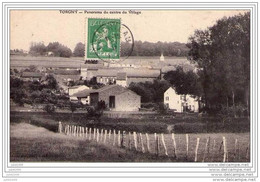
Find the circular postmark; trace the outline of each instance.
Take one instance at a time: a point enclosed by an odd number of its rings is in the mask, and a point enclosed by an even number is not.
[[[113,62],[122,61],[126,59],[132,54],[134,47],[134,39],[133,35],[131,31],[127,26],[116,21],[111,21],[104,23],[101,25],[94,31],[93,36],[91,40],[91,43],[93,51],[97,57],[101,60],[105,62]],[[121,46],[125,47],[123,49],[124,53],[123,56],[125,57],[120,59],[121,47]]]

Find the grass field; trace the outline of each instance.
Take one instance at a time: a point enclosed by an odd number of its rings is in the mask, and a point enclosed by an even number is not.
[[[20,122],[31,122],[38,126],[46,127],[48,124],[47,128],[53,131],[57,130],[58,121],[63,121],[61,122],[65,124],[76,125],[80,125],[86,127],[93,127],[107,129],[112,129],[130,131],[153,133],[165,133],[169,132],[168,127],[172,127],[175,133],[231,133],[244,133],[250,131],[250,122],[248,118],[234,118],[233,121],[223,122],[220,118],[208,117],[203,117],[201,118],[196,115],[183,117],[184,116],[177,116],[174,118],[171,117],[165,118],[162,116],[154,114],[146,115],[138,114],[140,115],[132,115],[127,118],[110,118],[105,116],[101,117],[100,121],[96,121],[92,118],[87,117],[86,113],[75,113],[72,115],[70,111],[64,112],[58,112],[53,114],[49,114],[45,112],[25,112],[11,111],[10,115],[11,122],[15,123]]]
[[[39,69],[43,67],[53,67],[51,68],[59,67],[78,68],[85,63],[85,62],[83,57],[73,57],[69,58],[55,57],[42,57],[24,56],[20,56],[12,55],[10,59],[10,64],[11,68],[25,68],[31,66],[29,65],[34,65],[38,67]],[[120,63],[125,64],[134,64],[138,65],[147,64],[151,66],[156,66],[159,62],[159,57],[138,57],[134,56],[136,57],[130,57],[126,59],[122,58],[123,60],[124,61],[119,61]],[[188,63],[187,58],[183,57],[165,57],[165,63],[167,64],[176,65]]]
[[[116,148],[112,146],[97,145],[95,142],[87,141],[86,139],[69,137],[63,134],[59,134],[51,132],[41,127],[37,127],[29,124],[23,123],[17,124],[11,124],[10,143],[10,161],[13,162],[51,162],[49,161],[58,162],[64,161],[71,162],[138,162],[149,161],[154,162],[159,161],[168,162],[172,161],[166,157],[161,157],[157,158],[156,156],[152,155],[143,154],[139,152],[127,150],[122,148]]]
[[[153,134],[149,134],[150,144],[150,153],[147,153],[146,137],[143,135],[145,154],[141,152],[142,148],[139,139],[138,142],[138,151],[133,150],[134,146],[132,135],[130,142],[129,141],[129,135],[125,135],[124,142],[125,148],[121,148],[113,145],[114,141],[114,135],[111,135],[110,139],[107,138],[106,144],[101,143],[91,140],[89,142],[88,137],[80,137],[70,136],[63,134],[54,133],[42,128],[23,123],[11,124],[11,161],[62,161],[85,162],[190,162],[194,161],[196,142],[198,136],[200,139],[200,143],[198,151],[198,162],[201,162],[204,156],[205,146],[207,138],[210,137],[209,150],[205,157],[205,162],[221,162],[223,159],[223,147],[219,148],[224,135],[227,140],[227,146],[229,159],[227,160],[230,162],[249,162],[249,151],[248,153],[249,133],[232,134],[228,133],[208,134],[189,134],[189,149],[188,158],[186,155],[186,134],[175,134],[176,144],[176,149],[177,159],[173,159],[173,147],[170,133],[164,135],[169,157],[166,157],[164,148],[160,141],[160,150],[159,157],[155,155],[155,140]],[[235,140],[238,140],[239,144],[236,151],[235,150]],[[116,145],[118,140],[118,135],[115,136]],[[131,146],[131,150],[129,150],[129,143]],[[99,140],[103,141],[104,136]],[[215,139],[215,145],[212,144]],[[91,137],[93,140],[93,133]]]

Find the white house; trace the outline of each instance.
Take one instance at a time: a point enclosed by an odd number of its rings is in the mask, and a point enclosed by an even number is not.
[[[199,110],[199,104],[197,100],[197,98],[194,98],[190,95],[178,95],[175,90],[171,87],[169,89],[165,91],[164,96],[164,103],[169,109],[174,110],[177,112],[186,112],[184,111],[198,112]]]

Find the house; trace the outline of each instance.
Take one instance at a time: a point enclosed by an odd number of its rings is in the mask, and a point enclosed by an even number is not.
[[[150,69],[144,68],[140,69],[130,68],[125,68],[124,71],[126,72],[127,76],[127,86],[131,85],[129,84],[131,83],[135,83],[144,82],[149,81],[147,82],[152,82],[156,79],[160,77],[160,70],[154,69]]]
[[[33,81],[36,80],[37,81],[41,80],[41,79],[43,75],[41,73],[35,72],[24,72],[21,74],[21,78],[25,81],[29,81],[29,80]]]
[[[78,92],[81,91],[89,89],[90,88],[84,85],[76,85],[78,86],[69,87],[68,89],[68,93],[70,97],[70,101],[78,101],[78,98],[74,96],[73,95]]]
[[[145,69],[129,68],[111,68],[109,69],[100,69],[98,70],[96,76],[98,84],[99,83],[107,84],[116,83],[116,82],[120,84],[121,86],[121,81],[117,81],[118,75],[123,73],[125,74],[126,86],[129,86],[132,82],[136,83],[149,81],[152,82],[156,79],[160,77],[160,70],[149,69],[143,68]],[[120,79],[122,79],[123,74],[120,77]]]
[[[116,80],[116,84],[121,86],[125,87],[129,86],[127,84],[127,77],[126,72],[119,72],[118,74],[117,72]]]
[[[90,94],[90,105],[95,106],[101,101],[104,101],[108,109],[112,111],[138,111],[141,106],[141,96],[138,95],[132,91],[123,87],[119,85],[107,85],[103,87],[95,90],[93,90]]]
[[[197,98],[195,98],[190,95],[181,95],[177,94],[175,90],[171,87],[169,89],[165,91],[164,96],[164,103],[169,109],[174,110],[177,112],[187,112],[185,111],[194,112],[198,112],[199,110],[199,103],[197,100]]]
[[[96,74],[97,81],[98,83],[107,84],[115,83],[116,82],[116,78],[117,74],[121,69],[99,69]]]
[[[90,89],[83,89],[85,90],[81,90],[71,95],[71,101],[78,102],[80,102],[85,105],[86,104],[90,104],[90,93],[94,90]]]

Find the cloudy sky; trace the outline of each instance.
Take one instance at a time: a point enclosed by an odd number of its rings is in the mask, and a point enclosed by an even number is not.
[[[106,14],[88,14],[83,11],[73,14],[60,13],[60,10],[40,10],[36,11],[32,10],[12,10],[10,18],[10,49],[20,49],[29,50],[30,44],[32,42],[42,42],[46,45],[50,42],[57,41],[67,46],[73,50],[75,46],[78,42],[84,42],[85,36],[85,17],[96,18],[121,18],[122,23],[128,26],[132,32],[135,40],[148,41],[150,42],[165,41],[169,42],[178,41],[186,44],[190,35],[191,36],[196,29],[204,29],[215,24],[217,20],[225,16],[229,17],[246,11],[241,10],[216,10],[212,11],[200,10],[185,11],[175,10],[166,10],[162,11],[146,10],[141,11],[141,14],[112,14],[114,15]]]

